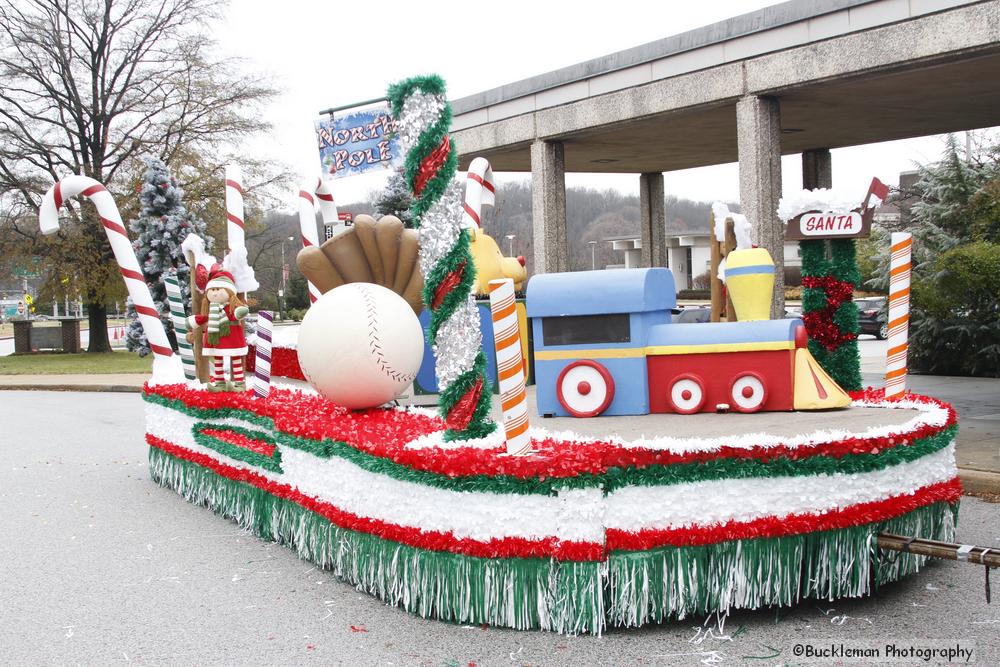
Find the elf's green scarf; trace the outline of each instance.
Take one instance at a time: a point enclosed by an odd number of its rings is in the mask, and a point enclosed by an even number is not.
[[[221,337],[228,336],[230,332],[230,322],[228,317],[225,312],[225,304],[212,302],[210,308],[207,333],[208,345],[213,346],[217,345]]]

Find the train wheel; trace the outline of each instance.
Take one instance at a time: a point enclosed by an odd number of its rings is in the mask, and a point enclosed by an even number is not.
[[[574,417],[583,418],[598,416],[605,411],[613,399],[615,392],[614,380],[609,371],[600,363],[589,360],[578,360],[567,365],[560,374],[556,382],[557,398],[561,406]]]
[[[738,376],[731,385],[730,394],[733,409],[740,412],[751,413],[761,409],[767,398],[766,384],[761,376],[755,373],[747,372]]]
[[[682,414],[691,414],[699,412],[705,401],[704,383],[700,377],[690,374],[684,374],[677,377],[670,386],[668,400],[670,405],[674,412]]]

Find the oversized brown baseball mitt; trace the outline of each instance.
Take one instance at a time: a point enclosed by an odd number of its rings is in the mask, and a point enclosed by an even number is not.
[[[419,314],[423,308],[422,298],[423,280],[418,264],[418,236],[415,230],[404,228],[400,220],[393,216],[385,216],[376,222],[370,215],[358,215],[353,225],[319,246],[305,247],[298,253],[296,262],[303,275],[323,293],[347,283],[364,282],[379,284],[396,292]]]

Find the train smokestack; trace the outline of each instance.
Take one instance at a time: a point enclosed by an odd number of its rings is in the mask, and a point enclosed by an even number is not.
[[[737,318],[740,322],[763,320],[769,319],[775,279],[775,269],[773,261],[766,249],[762,248],[733,249],[726,257],[725,282],[736,312]]]

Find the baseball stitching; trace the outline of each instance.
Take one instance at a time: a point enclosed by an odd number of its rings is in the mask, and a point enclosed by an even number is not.
[[[382,372],[395,381],[409,383],[414,379],[416,374],[403,374],[393,369],[386,359],[382,351],[377,325],[376,308],[375,302],[367,288],[361,287],[360,289],[365,305],[367,320],[370,352]]]

